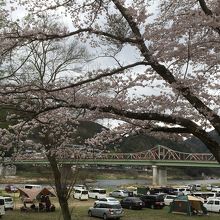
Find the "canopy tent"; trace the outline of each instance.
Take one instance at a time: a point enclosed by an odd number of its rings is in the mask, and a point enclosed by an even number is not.
[[[203,213],[205,212],[202,201],[201,199],[193,196],[187,195],[183,196],[179,196],[173,200],[173,201],[170,206],[170,212],[175,213],[179,213],[183,214],[192,215],[195,213]]]
[[[54,196],[56,196],[55,192],[52,188],[50,189],[46,188],[38,189],[35,188],[29,189],[18,188],[18,189],[20,193],[19,197],[20,197],[26,202],[33,202],[37,200],[38,202],[43,194],[45,196],[47,195],[56,197]]]

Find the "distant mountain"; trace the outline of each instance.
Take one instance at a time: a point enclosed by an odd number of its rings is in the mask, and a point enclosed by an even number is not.
[[[79,123],[76,127],[76,132],[74,135],[75,139],[73,144],[79,145],[83,144],[86,139],[91,138],[105,129],[107,129],[106,128],[99,124],[94,122],[88,121],[79,121]],[[29,135],[29,139],[30,139],[37,143],[40,140],[39,135],[38,129],[37,128]]]
[[[130,136],[129,136],[123,139],[122,142],[117,144],[121,152],[138,152],[142,151],[147,150],[157,145],[161,145],[166,146],[174,150],[184,152],[209,152],[208,148],[197,138],[193,137],[181,142],[177,142],[172,140],[166,139],[159,139],[155,137],[145,134],[140,134],[142,135]],[[219,136],[215,131],[211,131],[210,134],[212,136],[218,141],[220,142],[220,140]]]
[[[119,143],[117,147],[119,148],[121,152],[138,152],[147,150],[152,148],[156,146],[157,145],[161,145],[166,146],[174,150],[187,152],[191,152],[191,148],[186,145],[184,145],[184,142],[180,143],[178,143],[172,140],[166,139],[159,139],[155,137],[145,134],[141,134],[139,135],[133,136],[129,136],[125,138]]]

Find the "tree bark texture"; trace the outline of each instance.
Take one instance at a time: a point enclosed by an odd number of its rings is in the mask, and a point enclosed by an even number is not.
[[[57,161],[55,157],[56,156],[51,155],[47,155],[48,160],[51,166],[54,177],[55,182],[55,186],[58,199],[60,205],[63,218],[63,220],[72,220],[71,215],[68,204],[68,192],[66,187],[67,186],[62,184],[62,179],[61,181],[62,176],[60,170],[59,170]]]

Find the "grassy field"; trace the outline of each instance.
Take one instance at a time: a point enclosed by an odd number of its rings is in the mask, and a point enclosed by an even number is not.
[[[148,209],[148,208],[141,210],[130,210],[124,209],[124,215],[122,220],[187,220],[191,219],[196,220],[198,219],[203,220],[220,220],[220,215],[218,214],[211,213],[207,216],[196,216],[190,217],[185,215],[175,214],[169,213],[169,208],[165,207],[164,209],[160,210]],[[15,210],[11,211],[7,211],[5,216],[2,218],[5,220],[62,220],[62,216],[58,207],[55,212],[51,213],[23,213],[19,211],[21,204],[19,200],[17,200],[15,206]],[[94,202],[94,200],[84,201],[80,201],[72,199],[70,201],[71,212],[72,211],[73,220],[93,220],[98,219],[93,217],[88,217],[87,214],[88,209]],[[52,203],[54,203],[57,208],[58,204],[56,200],[53,200]]]

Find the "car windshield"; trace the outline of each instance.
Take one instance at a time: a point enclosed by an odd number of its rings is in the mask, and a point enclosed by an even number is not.
[[[88,191],[82,191],[82,194],[88,194]]]
[[[5,198],[5,201],[8,202],[12,202],[12,198]]]

